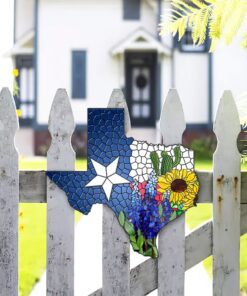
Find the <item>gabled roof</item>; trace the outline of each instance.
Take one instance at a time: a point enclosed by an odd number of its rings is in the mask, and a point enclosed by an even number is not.
[[[114,55],[123,54],[126,50],[138,51],[156,50],[159,54],[169,55],[171,54],[171,50],[157,39],[156,36],[154,36],[143,28],[139,28],[133,32],[123,40],[121,41],[111,49],[111,53],[114,57]]]
[[[12,48],[7,54],[7,55],[14,56],[20,54],[24,54],[22,55],[29,54],[33,54],[34,52],[34,30],[31,30],[28,32],[16,42]]]

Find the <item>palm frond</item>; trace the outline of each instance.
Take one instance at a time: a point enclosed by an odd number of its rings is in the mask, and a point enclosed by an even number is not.
[[[230,18],[226,21],[224,28],[224,37],[225,41],[227,44],[231,43],[235,35],[236,35],[240,28],[247,14],[247,3],[241,2],[232,9],[232,13]],[[233,1],[236,2],[236,1],[237,0]]]
[[[208,34],[211,41],[211,46],[210,51],[214,50],[219,40],[223,39],[227,44],[231,43],[234,37],[238,32],[246,19],[247,13],[247,0],[171,0],[171,9],[168,10],[160,26],[161,28],[160,35],[171,33],[175,36],[177,33],[179,41],[183,37],[187,28],[189,28],[192,32],[192,38],[195,45],[200,45],[204,43]],[[247,40],[245,42],[247,45]]]

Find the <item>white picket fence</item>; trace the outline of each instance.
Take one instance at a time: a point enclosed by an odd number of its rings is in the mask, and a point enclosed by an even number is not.
[[[200,182],[199,203],[213,203],[213,221],[209,221],[185,237],[185,217],[182,216],[164,228],[159,235],[159,256],[157,260],[149,259],[130,271],[129,241],[126,234],[111,211],[106,206],[103,210],[103,287],[91,295],[118,296],[145,295],[158,288],[158,295],[180,296],[184,295],[184,283],[185,271],[213,254],[213,296],[234,296],[239,295],[239,255],[240,235],[247,232],[247,173],[240,171],[240,156],[237,149],[236,142],[240,129],[238,114],[232,95],[228,90],[222,97],[218,110],[214,129],[218,142],[217,149],[214,154],[214,161],[213,172],[197,171],[198,177]],[[14,101],[8,89],[3,89],[0,94],[0,296],[18,296],[18,202],[41,203],[47,202],[47,295],[59,295],[70,296],[74,295],[74,215],[63,192],[47,179],[44,171],[18,171],[18,154],[14,144],[14,139],[18,124]],[[49,128],[52,138],[52,143],[47,155],[48,170],[74,170],[75,154],[71,145],[71,136],[74,130],[74,122],[70,102],[65,90],[58,90],[52,105],[49,121]],[[176,90],[171,90],[168,95],[163,108],[160,123],[160,127],[165,145],[181,143],[182,135],[185,129],[185,123],[182,106]],[[114,90],[109,103],[109,107],[126,108],[126,131],[130,128],[127,106],[120,90]],[[87,280],[85,275],[82,280]]]

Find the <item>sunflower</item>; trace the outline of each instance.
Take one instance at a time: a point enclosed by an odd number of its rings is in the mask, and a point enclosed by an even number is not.
[[[183,211],[193,206],[195,199],[199,189],[199,183],[195,174],[193,171],[189,171],[185,169],[180,170],[174,169],[164,175],[158,177],[158,191],[162,193],[167,192],[165,191],[170,191],[170,195],[169,200],[170,202],[178,205],[183,204]]]

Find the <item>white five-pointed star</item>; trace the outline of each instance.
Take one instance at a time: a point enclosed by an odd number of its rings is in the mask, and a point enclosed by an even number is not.
[[[126,179],[117,174],[116,173],[117,168],[119,159],[119,157],[118,157],[111,163],[106,167],[97,162],[92,159],[91,160],[97,175],[85,186],[87,187],[102,186],[108,200],[110,199],[113,185],[118,184],[131,183]]]

